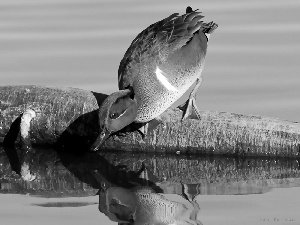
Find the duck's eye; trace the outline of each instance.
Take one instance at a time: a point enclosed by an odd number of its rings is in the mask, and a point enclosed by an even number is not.
[[[119,117],[119,113],[113,112],[115,113],[110,114],[110,117],[111,119],[115,119]]]

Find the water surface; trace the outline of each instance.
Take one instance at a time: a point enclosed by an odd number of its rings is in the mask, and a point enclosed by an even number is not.
[[[226,204],[235,207],[238,196],[249,196],[245,204],[252,202],[256,195],[268,196],[279,188],[300,188],[300,171],[299,160],[286,158],[273,158],[263,157],[242,158],[219,156],[197,156],[162,154],[149,154],[120,152],[82,153],[58,152],[51,149],[34,149],[27,155],[26,160],[29,165],[30,173],[36,177],[33,181],[26,181],[20,178],[19,173],[23,161],[20,149],[1,147],[0,152],[0,197],[6,194],[17,194],[35,196],[46,199],[43,201],[31,203],[34,207],[53,208],[72,208],[93,207],[97,210],[97,205],[105,201],[107,193],[111,193],[110,196],[126,196],[128,191],[130,195],[141,188],[150,188],[154,196],[163,196],[170,204],[175,201],[181,211],[186,209],[183,205],[189,204],[191,208],[187,212],[192,213],[197,212],[200,222],[202,217],[209,219],[211,203],[217,200],[222,205]],[[122,197],[115,197],[121,201],[135,205]],[[6,154],[15,150],[19,158],[11,157],[15,154]],[[219,198],[211,197],[212,201],[203,196],[222,196]],[[190,202],[194,202],[198,204],[191,206]],[[137,204],[139,210],[144,206]],[[93,201],[85,199],[90,196]],[[100,194],[99,202],[96,194]],[[77,197],[69,201],[69,197]],[[283,204],[281,210],[286,210]],[[228,196],[225,201],[224,196]],[[100,213],[95,210],[95,214]],[[286,198],[285,201],[291,202]]]
[[[300,31],[299,16],[300,4],[299,0],[249,1],[245,0],[213,1],[208,0],[183,2],[178,0],[162,2],[157,0],[153,1],[87,0],[59,0],[29,0],[25,2],[17,0],[0,0],[0,85],[17,84],[34,84],[56,86],[68,86],[81,88],[109,94],[117,90],[117,72],[120,61],[131,42],[139,32],[151,24],[176,12],[183,13],[187,4],[203,12],[206,21],[214,20],[220,26],[211,37],[205,68],[203,74],[204,80],[197,96],[198,105],[200,109],[221,111],[277,117],[294,121],[299,121],[300,105],[298,100],[300,95],[299,87]]]

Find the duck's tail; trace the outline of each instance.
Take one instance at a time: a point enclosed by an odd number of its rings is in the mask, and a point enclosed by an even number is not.
[[[212,21],[208,23],[203,23],[203,24],[200,30],[204,33],[209,34],[213,33],[216,29],[217,29],[218,25]]]
[[[201,25],[200,29],[198,29],[204,33],[209,34],[210,34],[214,32],[217,29],[218,25],[212,21],[208,23],[203,23],[201,20],[194,25]],[[204,17],[199,14],[202,12],[196,12],[200,9],[193,10],[189,5],[186,9],[186,18],[189,18],[194,19],[194,17],[198,18],[202,18]]]

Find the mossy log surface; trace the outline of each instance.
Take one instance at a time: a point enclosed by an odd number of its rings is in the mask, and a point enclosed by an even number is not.
[[[271,156],[300,157],[300,123],[259,116],[251,116],[232,113],[220,112],[201,111],[201,120],[189,120],[181,121],[182,113],[180,109],[168,109],[162,116],[163,123],[159,124],[154,130],[147,132],[144,140],[138,131],[128,133],[124,136],[111,136],[101,148],[106,149],[148,152],[174,152],[179,151],[183,153],[244,155],[251,156]],[[97,108],[108,95],[72,88],[55,88],[32,86],[1,86],[0,91],[0,142],[17,135],[19,118],[26,109],[33,109],[37,115],[31,122],[31,141],[34,144],[46,145],[72,146],[89,149],[99,132]]]

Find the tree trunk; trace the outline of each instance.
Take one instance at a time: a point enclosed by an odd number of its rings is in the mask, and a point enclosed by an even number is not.
[[[149,131],[143,140],[138,131],[132,132],[124,136],[113,136],[104,143],[101,149],[149,152],[175,152],[179,153],[218,154],[257,156],[271,156],[300,157],[300,124],[296,122],[282,121],[278,119],[256,116],[251,116],[222,112],[201,111],[201,120],[189,120],[181,121],[182,113],[180,109],[170,109],[161,115],[163,123],[159,124],[154,130]],[[88,150],[99,132],[97,108],[108,95],[72,88],[55,88],[31,86],[2,86],[0,90],[0,142],[9,143],[21,140],[18,137],[22,115],[28,109],[32,110],[37,114],[30,124],[30,142],[39,145],[52,145],[73,150]]]

